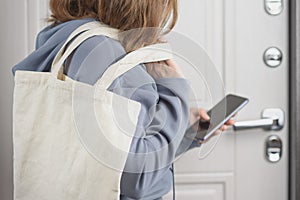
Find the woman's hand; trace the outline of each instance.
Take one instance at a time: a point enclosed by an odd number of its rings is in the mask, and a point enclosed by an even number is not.
[[[145,64],[147,71],[154,79],[163,78],[184,78],[183,74],[180,69],[178,65],[172,60],[169,59],[169,60],[162,61],[149,63]]]
[[[194,124],[196,121],[200,120],[204,122],[206,122],[210,120],[210,117],[204,109],[195,108],[191,108],[190,111],[190,124]],[[224,131],[228,129],[228,126],[234,125],[235,122],[232,118],[226,122],[222,127],[213,134],[213,136],[219,135],[222,131]],[[205,142],[201,142],[199,143],[204,143],[208,141],[207,139]]]

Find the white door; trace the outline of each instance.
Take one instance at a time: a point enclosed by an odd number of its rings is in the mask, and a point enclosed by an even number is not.
[[[250,97],[250,102],[244,110],[240,112],[236,121],[261,119],[261,112],[267,108],[279,108],[285,112],[284,128],[278,131],[267,131],[259,128],[240,131],[230,130],[223,134],[215,149],[209,156],[202,160],[198,159],[199,149],[193,150],[176,162],[176,194],[178,200],[202,199],[207,200],[288,200],[288,110],[288,65],[287,61],[288,53],[288,2],[284,0],[284,10],[274,17],[266,13],[264,0],[180,0],[180,20],[175,30],[188,36],[206,49],[222,77],[226,87],[226,91]],[[0,175],[0,199],[12,199],[12,164],[11,123],[12,81],[11,67],[32,51],[36,34],[45,24],[45,17],[47,13],[47,1],[31,0],[3,0],[0,9],[1,19],[1,27],[5,27],[1,33],[1,66],[0,71],[1,77],[1,133],[0,146],[1,150]],[[273,135],[278,136],[282,142],[282,154],[278,162],[272,163],[266,158],[266,140]],[[273,68],[266,66],[263,60],[263,53],[270,47],[278,47],[283,54],[283,60],[280,66]],[[269,153],[273,153],[276,157],[278,148],[269,149]],[[165,198],[170,199],[171,195]]]
[[[261,121],[247,121],[261,119],[264,110],[265,117],[279,116],[283,110],[285,116],[283,117],[284,127],[280,130],[267,130],[260,128],[247,129],[236,131],[232,129],[224,132],[214,150],[204,159],[199,160],[199,149],[193,150],[182,157],[175,163],[176,196],[178,200],[188,200],[192,199],[213,200],[288,200],[288,194],[288,100],[288,1],[248,0],[180,0],[180,19],[176,30],[188,36],[205,48],[215,64],[224,82],[227,93],[235,93],[249,98],[250,102],[237,116],[236,121],[244,121],[248,122],[239,125],[254,125]],[[266,50],[274,46],[267,52],[270,66],[277,65],[280,58],[277,49],[283,54],[281,64],[276,67],[267,66],[263,58]],[[164,199],[172,199],[171,193]],[[280,13],[280,6],[284,7]]]

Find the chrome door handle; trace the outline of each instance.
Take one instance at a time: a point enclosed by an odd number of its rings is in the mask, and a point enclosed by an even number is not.
[[[274,126],[277,126],[278,122],[278,120],[268,119],[259,119],[261,120],[244,121],[236,122],[233,126],[235,130],[249,129],[254,128],[270,128]]]
[[[257,120],[245,121],[236,122],[233,126],[234,130],[239,130],[257,128],[262,128],[270,130],[279,130],[283,128],[284,124],[284,112],[280,109],[276,108],[272,108],[270,109],[265,109],[262,113],[262,119]]]

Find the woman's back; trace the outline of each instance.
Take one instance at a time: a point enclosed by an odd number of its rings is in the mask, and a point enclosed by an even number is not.
[[[172,183],[172,175],[171,166],[176,156],[193,147],[198,146],[197,142],[185,137],[185,131],[189,122],[189,86],[186,80],[179,74],[175,65],[163,61],[146,67],[141,64],[133,68],[115,80],[108,89],[117,94],[140,103],[141,107],[137,125],[121,180],[121,199],[158,199],[170,191]],[[121,58],[127,53],[148,45],[158,43],[166,28],[172,29],[175,25],[177,18],[177,0],[140,1],[137,3],[132,0],[112,0],[108,1],[80,0],[73,1],[65,0],[50,0],[53,24],[45,29],[37,36],[37,50],[15,67],[12,71],[21,70],[41,71],[46,72],[50,70],[53,59],[68,37],[76,28],[88,22],[98,20],[111,27],[123,31],[130,31],[121,37],[119,42],[101,35],[93,37],[83,42],[68,59],[65,65],[65,74],[75,80],[93,85],[102,75],[109,66]],[[148,26],[158,28],[147,31]],[[150,167],[155,166],[155,170]]]
[[[131,145],[132,159],[136,153],[145,153],[166,147],[178,131],[179,126],[182,122],[183,115],[187,125],[188,113],[188,85],[185,79],[177,79],[161,78],[154,80],[148,73],[143,65],[138,65],[124,74],[113,82],[108,90],[125,97],[140,102],[142,106],[135,135]],[[107,68],[127,54],[119,41],[100,35],[88,39],[81,44],[75,51],[66,63],[65,73],[72,79],[92,85],[99,79]],[[151,173],[127,173],[125,168],[121,182],[121,199],[157,199],[164,195],[170,190],[172,183],[172,178],[171,163],[162,169]],[[86,19],[82,20],[73,20],[55,27],[49,27],[40,32],[37,38],[37,50],[25,60],[13,69],[17,70],[29,63],[35,63],[38,68],[29,70],[40,71],[47,71],[57,52],[58,47],[65,41],[68,36],[70,29],[74,29],[80,25],[95,20],[91,19]],[[168,159],[173,160],[176,152],[170,154]],[[187,146],[182,146],[177,152],[183,152]],[[148,135],[147,138],[139,138],[145,134]],[[186,127],[179,131],[183,134]],[[131,163],[127,163],[127,168],[130,168]]]

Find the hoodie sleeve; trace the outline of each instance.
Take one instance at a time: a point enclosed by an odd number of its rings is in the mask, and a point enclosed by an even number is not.
[[[135,137],[132,142],[131,148],[121,180],[121,190],[122,194],[134,199],[138,199],[147,197],[150,189],[158,195],[164,195],[166,191],[161,188],[155,192],[154,189],[159,184],[163,177],[170,173],[170,169],[185,133],[189,117],[189,107],[188,103],[189,91],[189,84],[185,79],[179,78],[163,78],[159,79],[154,83],[149,76],[141,66],[138,66],[122,76],[113,88],[113,92],[123,95],[126,93],[128,98],[140,102],[142,107],[139,117],[138,126]],[[148,80],[148,83],[141,85],[135,85],[143,80]]]

